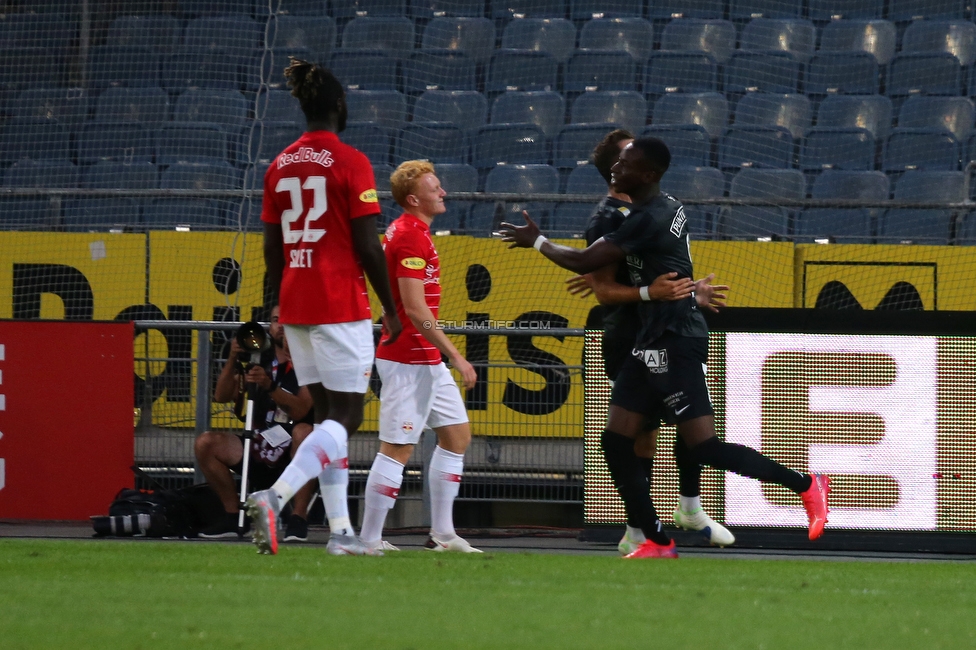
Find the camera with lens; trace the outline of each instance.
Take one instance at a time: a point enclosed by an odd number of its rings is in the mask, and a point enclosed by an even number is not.
[[[261,324],[255,321],[250,321],[242,325],[235,334],[235,338],[242,351],[238,353],[236,362],[242,375],[255,366],[260,366],[264,367],[270,364],[274,355],[270,337]]]

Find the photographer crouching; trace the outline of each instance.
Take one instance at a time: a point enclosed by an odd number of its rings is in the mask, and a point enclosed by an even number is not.
[[[245,385],[256,386],[255,394],[250,396],[254,403],[254,433],[248,472],[248,491],[267,489],[276,481],[301,443],[313,429],[312,397],[306,387],[300,387],[293,369],[283,328],[279,323],[279,309],[276,305],[271,312],[269,333],[273,346],[273,354],[264,354],[260,364],[248,363],[249,354],[242,349],[235,336],[231,341],[229,354],[214,388],[214,402],[235,402],[235,413],[243,420],[246,407]],[[239,497],[232,472],[242,473],[244,438],[232,432],[206,431],[196,438],[194,449],[198,466],[224,507],[225,517],[198,533],[203,538],[237,537]],[[314,481],[309,481],[292,499],[292,513],[287,522],[284,541],[307,541],[307,510],[314,492]]]

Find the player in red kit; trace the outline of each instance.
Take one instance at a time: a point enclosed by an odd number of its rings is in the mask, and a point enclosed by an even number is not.
[[[280,320],[285,330],[299,384],[308,386],[315,406],[315,426],[277,482],[268,490],[253,493],[248,500],[248,511],[254,522],[254,541],[261,553],[277,553],[276,519],[282,505],[309,480],[318,476],[331,534],[327,549],[333,554],[363,554],[367,551],[356,536],[348,515],[348,437],[363,421],[363,402],[375,356],[366,275],[384,307],[384,331],[392,344],[402,331],[387,276],[385,258],[376,232],[376,215],[380,213],[372,167],[364,154],[340,141],[337,134],[345,128],[347,112],[342,85],[328,69],[293,58],[284,74],[307,119],[307,131],[276,158],[265,175],[263,196],[264,248],[269,285],[280,290]]]
[[[442,353],[459,373],[466,388],[473,388],[477,379],[474,369],[437,325],[441,293],[439,259],[431,237],[430,223],[445,210],[443,191],[432,164],[425,161],[406,161],[391,176],[391,194],[405,212],[387,228],[383,244],[398,314],[405,327],[399,339],[378,349],[376,364],[382,383],[379,423],[380,449],[371,468],[366,485],[364,518],[360,538],[372,555],[398,549],[381,539],[384,522],[398,495],[405,466],[426,425],[433,429],[439,439],[430,463],[428,479],[431,499],[431,530],[427,545],[430,550],[481,553],[454,532],[453,507],[463,472],[463,458],[471,438],[469,422],[460,390],[442,360]]]

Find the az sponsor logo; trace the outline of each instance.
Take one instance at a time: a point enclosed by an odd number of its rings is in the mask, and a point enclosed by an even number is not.
[[[650,372],[655,374],[666,373],[668,370],[668,357],[667,350],[644,350],[632,349],[632,355],[640,359],[648,368]]]

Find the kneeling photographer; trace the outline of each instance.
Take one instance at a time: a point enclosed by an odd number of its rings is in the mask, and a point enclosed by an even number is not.
[[[229,355],[214,388],[214,402],[235,402],[235,413],[244,421],[246,407],[246,387],[252,387],[254,437],[252,441],[248,472],[248,491],[267,489],[277,480],[301,442],[312,431],[313,421],[312,399],[307,387],[299,387],[292,365],[283,328],[279,323],[279,307],[272,308],[269,331],[272,348],[262,355],[260,363],[249,363],[251,355],[243,350],[235,335],[231,342]],[[225,516],[199,533],[202,538],[217,538],[237,536],[239,497],[232,472],[242,472],[244,437],[232,432],[206,431],[195,440],[195,455],[199,467],[224,507]],[[292,514],[287,522],[284,541],[305,541],[307,537],[307,509],[313,495],[314,481],[310,481],[292,499]]]

